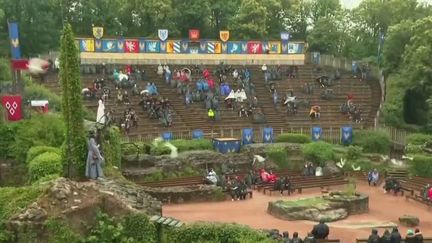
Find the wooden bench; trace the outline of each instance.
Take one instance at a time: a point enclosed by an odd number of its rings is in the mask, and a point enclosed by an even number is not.
[[[428,200],[425,200],[422,196],[418,195],[406,195],[406,199],[408,200],[411,199],[415,201],[419,202],[426,205],[430,207],[432,206],[432,201]]]
[[[367,243],[368,241],[368,239],[366,238],[358,238],[357,240],[356,238],[356,243]],[[423,243],[432,243],[432,237],[424,237],[423,239]],[[406,240],[402,239],[401,243],[405,243],[405,241]]]
[[[340,185],[346,184],[349,182],[343,177],[308,177],[303,176],[301,177],[295,178],[297,177],[291,178],[291,182],[293,185],[293,191],[297,189],[298,193],[302,193],[302,190],[308,188],[312,188],[319,187],[322,189],[327,186]],[[272,184],[270,185],[266,185],[263,189],[264,195],[267,191],[271,194],[270,195],[275,191],[274,189],[274,185]]]

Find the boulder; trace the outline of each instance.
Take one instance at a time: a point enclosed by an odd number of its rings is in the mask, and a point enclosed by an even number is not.
[[[325,166],[323,168],[323,175],[326,176],[337,174],[339,174],[341,173],[341,169],[338,167],[337,167],[335,162],[333,161],[327,161],[326,163],[325,161]]]
[[[420,222],[419,218],[415,216],[408,215],[404,215],[400,217],[399,218],[399,222],[403,225],[410,227],[418,226]]]

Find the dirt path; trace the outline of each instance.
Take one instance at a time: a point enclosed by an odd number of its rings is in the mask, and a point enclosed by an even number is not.
[[[163,215],[176,218],[185,222],[209,221],[245,224],[258,229],[270,229],[275,228],[281,231],[287,231],[291,234],[297,230],[302,238],[309,232],[315,223],[307,221],[288,221],[277,219],[266,213],[267,206],[268,202],[282,199],[287,200],[318,195],[321,193],[316,190],[306,190],[301,194],[295,194],[291,196],[279,196],[281,195],[267,196],[260,192],[254,191],[254,198],[243,201],[229,201],[210,203],[199,203],[175,205],[164,205],[163,210]],[[392,222],[397,224],[399,216],[406,214],[418,216],[421,222],[419,227],[425,236],[432,236],[432,209],[428,209],[425,205],[412,201],[406,201],[405,197],[384,194],[381,188],[369,187],[365,182],[358,182],[357,191],[367,194],[370,198],[369,203],[369,214],[351,216],[344,220],[332,223],[330,223],[330,238],[335,239],[341,239],[341,242],[349,243],[354,242],[356,238],[366,238],[370,235],[371,227],[378,227],[375,225],[388,225]],[[400,226],[399,229],[402,235],[406,235],[407,227]],[[335,187],[332,190],[340,189],[344,187]],[[379,229],[380,235],[385,229]]]

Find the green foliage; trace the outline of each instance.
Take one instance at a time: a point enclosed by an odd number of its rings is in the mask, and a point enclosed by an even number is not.
[[[242,0],[237,14],[231,21],[229,28],[232,34],[236,37],[240,39],[244,39],[261,38],[265,37],[266,33],[267,33],[266,29],[267,23],[266,24],[267,17],[267,13],[265,5],[261,4],[256,0]]]
[[[27,164],[31,161],[36,157],[41,154],[46,152],[50,152],[55,153],[60,155],[61,154],[61,150],[59,148],[47,146],[33,146],[35,147],[31,147],[27,152],[27,156],[26,161]]]
[[[386,101],[383,108],[384,121],[388,124],[397,127],[401,127],[401,125],[405,124],[403,117],[404,110],[403,105],[403,101],[402,96],[403,98],[405,94],[405,90],[406,86],[405,81],[399,74],[395,74],[387,78],[386,93]]]
[[[24,87],[24,99],[27,100],[48,100],[49,104],[49,109],[52,111],[60,111],[61,109],[61,100],[60,96],[59,96],[41,84],[33,83],[32,82],[30,83]]]
[[[288,154],[285,148],[280,146],[276,146],[268,146],[265,151],[267,157],[277,165],[279,169],[284,169],[289,168],[290,165],[288,159]]]
[[[326,161],[332,160],[334,159],[334,155],[333,146],[330,144],[320,141],[319,142],[311,143],[303,145],[302,150],[306,160],[309,160],[317,164],[322,167],[324,166]]]
[[[120,222],[116,222],[114,218],[112,218],[105,214],[99,212],[97,215],[97,224],[93,227],[91,229],[90,235],[82,242],[89,243],[109,242],[113,242],[124,243],[131,242],[124,234],[124,226]]]
[[[189,165],[184,165],[180,168],[174,171],[169,172],[165,172],[161,170],[147,175],[145,176],[144,181],[160,181],[166,179],[179,178],[184,177],[202,175],[201,171],[198,170]]]
[[[31,181],[35,181],[47,176],[52,175],[61,175],[63,171],[63,165],[61,155],[57,153],[51,152],[46,152],[39,155],[29,162],[29,167],[28,165],[30,179]]]
[[[347,155],[347,159],[353,160],[357,160],[362,155],[362,151],[363,151],[362,147],[356,146],[354,146],[350,145],[347,150],[346,157]]]
[[[4,58],[0,58],[0,83],[4,82],[8,82],[12,81],[12,76],[10,66],[10,61]]]
[[[148,217],[143,214],[131,214],[124,217],[123,221],[124,229],[124,235],[129,238],[133,238],[135,242],[155,243],[157,239],[156,228],[154,224],[150,222]]]
[[[120,169],[121,169],[121,135],[119,129],[116,127],[110,127],[105,131],[102,141],[103,139],[102,146],[103,154],[107,164],[110,165],[115,166]]]
[[[151,147],[152,145],[147,143],[137,142],[133,143],[122,143],[121,146],[121,154],[124,155],[129,155],[146,154],[150,154]]]
[[[377,131],[361,130],[363,131],[356,132],[354,135],[354,145],[357,145],[362,147],[364,152],[369,153],[377,153],[386,154],[389,152],[391,143],[389,135],[386,132],[382,131]]]
[[[407,143],[411,145],[424,145],[426,142],[431,141],[432,141],[432,135],[428,134],[420,133],[414,133],[407,136]]]
[[[61,44],[59,62],[60,60],[60,73],[59,75],[62,88],[62,110],[66,128],[66,146],[63,154],[63,158],[66,162],[68,170],[66,175],[71,178],[78,178],[84,176],[85,166],[84,162],[87,154],[86,147],[86,140],[84,126],[84,112],[82,107],[81,84],[79,73],[79,59],[77,46],[75,44],[74,36],[70,25],[66,23],[61,38]]]
[[[318,207],[321,205],[326,205],[330,202],[321,197],[311,197],[309,198],[305,198],[294,200],[285,201],[280,200],[276,202],[278,204],[284,207],[309,207],[314,206]]]
[[[354,196],[356,192],[356,182],[355,178],[349,178],[348,181],[348,183],[345,188],[344,194],[348,196]]]
[[[171,234],[168,235],[168,242],[173,243],[199,243],[203,242],[222,243],[226,242],[237,243],[245,243],[260,242],[264,243],[269,242],[273,242],[271,239],[267,238],[265,234],[261,232],[252,229],[246,226],[239,225],[235,224],[226,224],[204,223],[199,223],[185,226],[178,228],[173,229]]]
[[[213,148],[212,144],[210,140],[203,139],[187,140],[179,139],[177,140],[173,140],[169,142],[176,147],[177,147],[178,151],[178,152],[182,152],[194,150],[212,150]],[[170,154],[171,150],[162,143],[157,146],[152,145],[150,152],[150,154],[155,155],[159,155]]]
[[[414,155],[413,161],[410,162],[410,173],[416,176],[428,177],[432,177],[432,158],[431,156],[421,155]]]
[[[6,159],[11,158],[13,157],[13,153],[11,151],[11,147],[14,142],[17,131],[20,126],[21,122],[17,123],[12,123],[0,124],[0,158],[2,159]]]
[[[32,118],[19,123],[18,127],[14,136],[15,140],[9,147],[10,149],[9,153],[18,161],[25,162],[28,150],[32,147],[37,146],[48,146],[59,147],[63,143],[64,139],[65,127],[63,122],[60,116],[53,114],[43,114],[41,115],[36,115],[32,117]]]
[[[310,143],[311,141],[310,137],[309,136],[304,134],[289,133],[285,133],[280,135],[276,138],[276,142],[280,142],[297,143],[303,144],[306,143]]]
[[[3,222],[19,212],[37,199],[41,195],[42,195],[46,187],[40,186],[35,186],[31,186],[21,187],[0,187],[0,223]]]
[[[82,240],[80,235],[72,231],[70,227],[64,222],[59,219],[56,219],[50,218],[45,221],[44,225],[48,236],[48,242],[57,243],[62,243],[67,242],[74,243],[78,243]]]

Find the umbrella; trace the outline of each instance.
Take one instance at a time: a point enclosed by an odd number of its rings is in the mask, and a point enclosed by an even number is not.
[[[33,74],[41,74],[46,72],[49,65],[48,61],[38,58],[33,58],[29,60],[28,67],[29,72]]]

